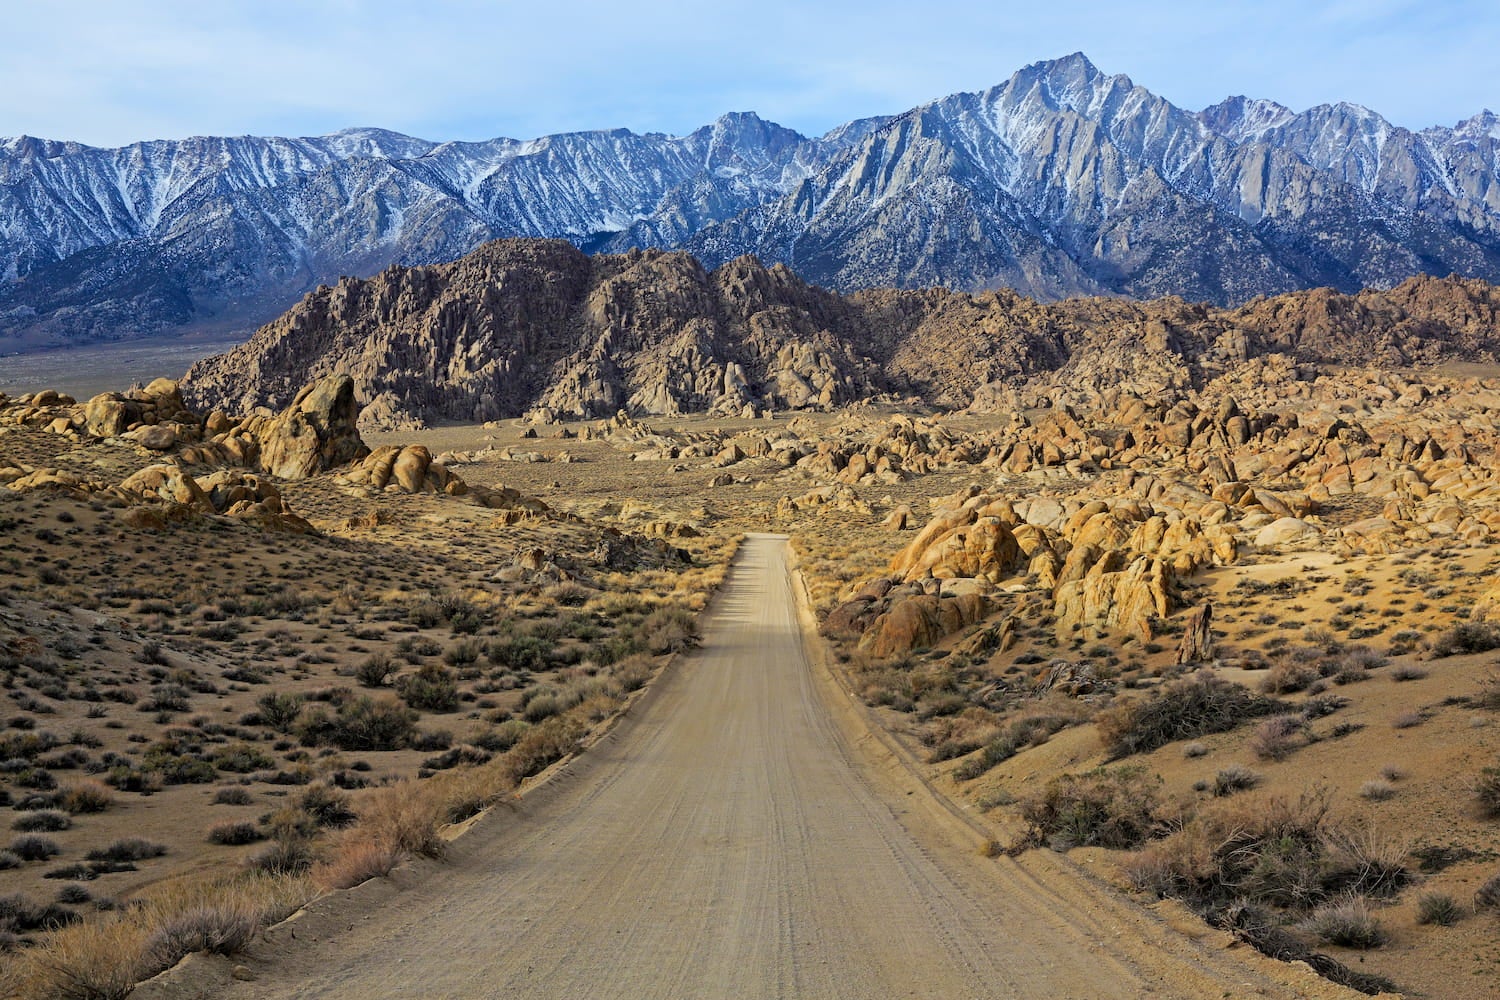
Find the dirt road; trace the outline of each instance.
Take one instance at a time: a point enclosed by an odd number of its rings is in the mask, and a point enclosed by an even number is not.
[[[850,708],[805,658],[781,538],[750,537],[714,609],[700,653],[679,663],[632,718],[516,811],[500,810],[459,841],[449,863],[368,891],[374,899],[331,901],[257,945],[239,982],[205,961],[147,996],[415,998],[1072,998],[1349,995],[1320,982],[1181,937],[1126,903],[1099,894],[1049,859],[1030,865],[979,856],[976,842],[921,819],[916,793],[888,781],[858,745]]]

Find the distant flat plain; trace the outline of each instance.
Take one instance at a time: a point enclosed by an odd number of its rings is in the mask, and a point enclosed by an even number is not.
[[[157,377],[179,378],[193,363],[205,357],[226,352],[245,338],[211,339],[175,338],[171,339],[100,344],[21,354],[0,354],[0,392],[13,396],[49,387],[83,400],[104,391],[123,391],[136,382],[146,383]]]

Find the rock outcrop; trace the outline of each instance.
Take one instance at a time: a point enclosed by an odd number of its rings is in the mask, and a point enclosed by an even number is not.
[[[791,409],[827,409],[867,399],[916,397],[934,406],[1011,413],[1042,401],[1055,408],[1052,430],[1007,458],[1007,467],[1057,466],[1117,441],[1076,439],[1072,399],[1111,392],[1171,426],[1176,443],[1205,419],[1230,448],[1257,432],[1244,412],[1161,412],[1148,401],[1170,392],[1198,388],[1254,362],[1270,377],[1295,378],[1299,362],[1422,364],[1448,359],[1492,361],[1500,357],[1500,296],[1481,280],[1415,278],[1389,291],[1292,293],[1224,310],[1171,298],[1139,303],[1116,299],[1073,299],[1048,306],[1007,290],[979,293],[873,290],[841,296],[807,284],[785,267],[742,256],[710,272],[687,253],[654,251],[589,257],[562,241],[505,239],[447,265],[401,268],[319,289],[245,344],[193,367],[182,384],[188,399],[200,409],[244,413],[263,406],[283,411],[307,379],[346,372],[366,406],[362,419],[369,428],[406,429],[437,420],[480,422],[530,413],[545,420],[712,412],[729,415]],[[899,446],[872,454],[845,455],[835,471],[855,480],[922,472],[906,465]],[[932,428],[912,424],[888,444],[942,450]],[[93,419],[101,429],[120,420],[109,400],[101,400]],[[1131,421],[1122,421],[1114,437],[1129,438]]]

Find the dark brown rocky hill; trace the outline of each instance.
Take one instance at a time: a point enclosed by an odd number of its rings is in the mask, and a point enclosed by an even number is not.
[[[258,405],[280,410],[309,379],[336,372],[352,375],[372,426],[497,419],[544,408],[560,416],[596,417],[624,410],[645,415],[830,407],[887,394],[918,397],[937,406],[1000,405],[1013,389],[1063,384],[1080,391],[1197,386],[1252,358],[1283,353],[1292,361],[1399,366],[1454,360],[1493,362],[1500,351],[1496,289],[1483,281],[1418,277],[1390,290],[1345,295],[1324,288],[1259,299],[1231,311],[1171,298],[1142,303],[1112,298],[1081,298],[1046,305],[1006,290],[971,295],[943,290],[873,290],[842,296],[804,283],[787,269],[744,256],[710,272],[684,251],[587,256],[564,241],[524,239],[492,242],[448,265],[388,269],[373,277],[321,287],[233,352],[194,365],[182,385],[189,400],[201,407],[242,413]]]

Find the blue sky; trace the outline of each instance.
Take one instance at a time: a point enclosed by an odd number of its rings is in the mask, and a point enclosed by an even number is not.
[[[1276,0],[1138,4],[1074,0],[959,2],[781,2],[474,2],[470,0],[191,0],[0,0],[10,42],[0,72],[0,135],[28,134],[105,145],[197,134],[319,134],[350,126],[380,126],[432,139],[525,138],[552,132],[617,127],[681,134],[730,110],[747,110],[812,135],[852,118],[898,112],[949,93],[988,88],[1025,64],[1082,50],[1105,72],[1122,73],[1182,107],[1199,108],[1235,93],[1275,99],[1296,109],[1342,100],[1365,104],[1406,127],[1447,124],[1500,104],[1500,4],[1462,0]]]

